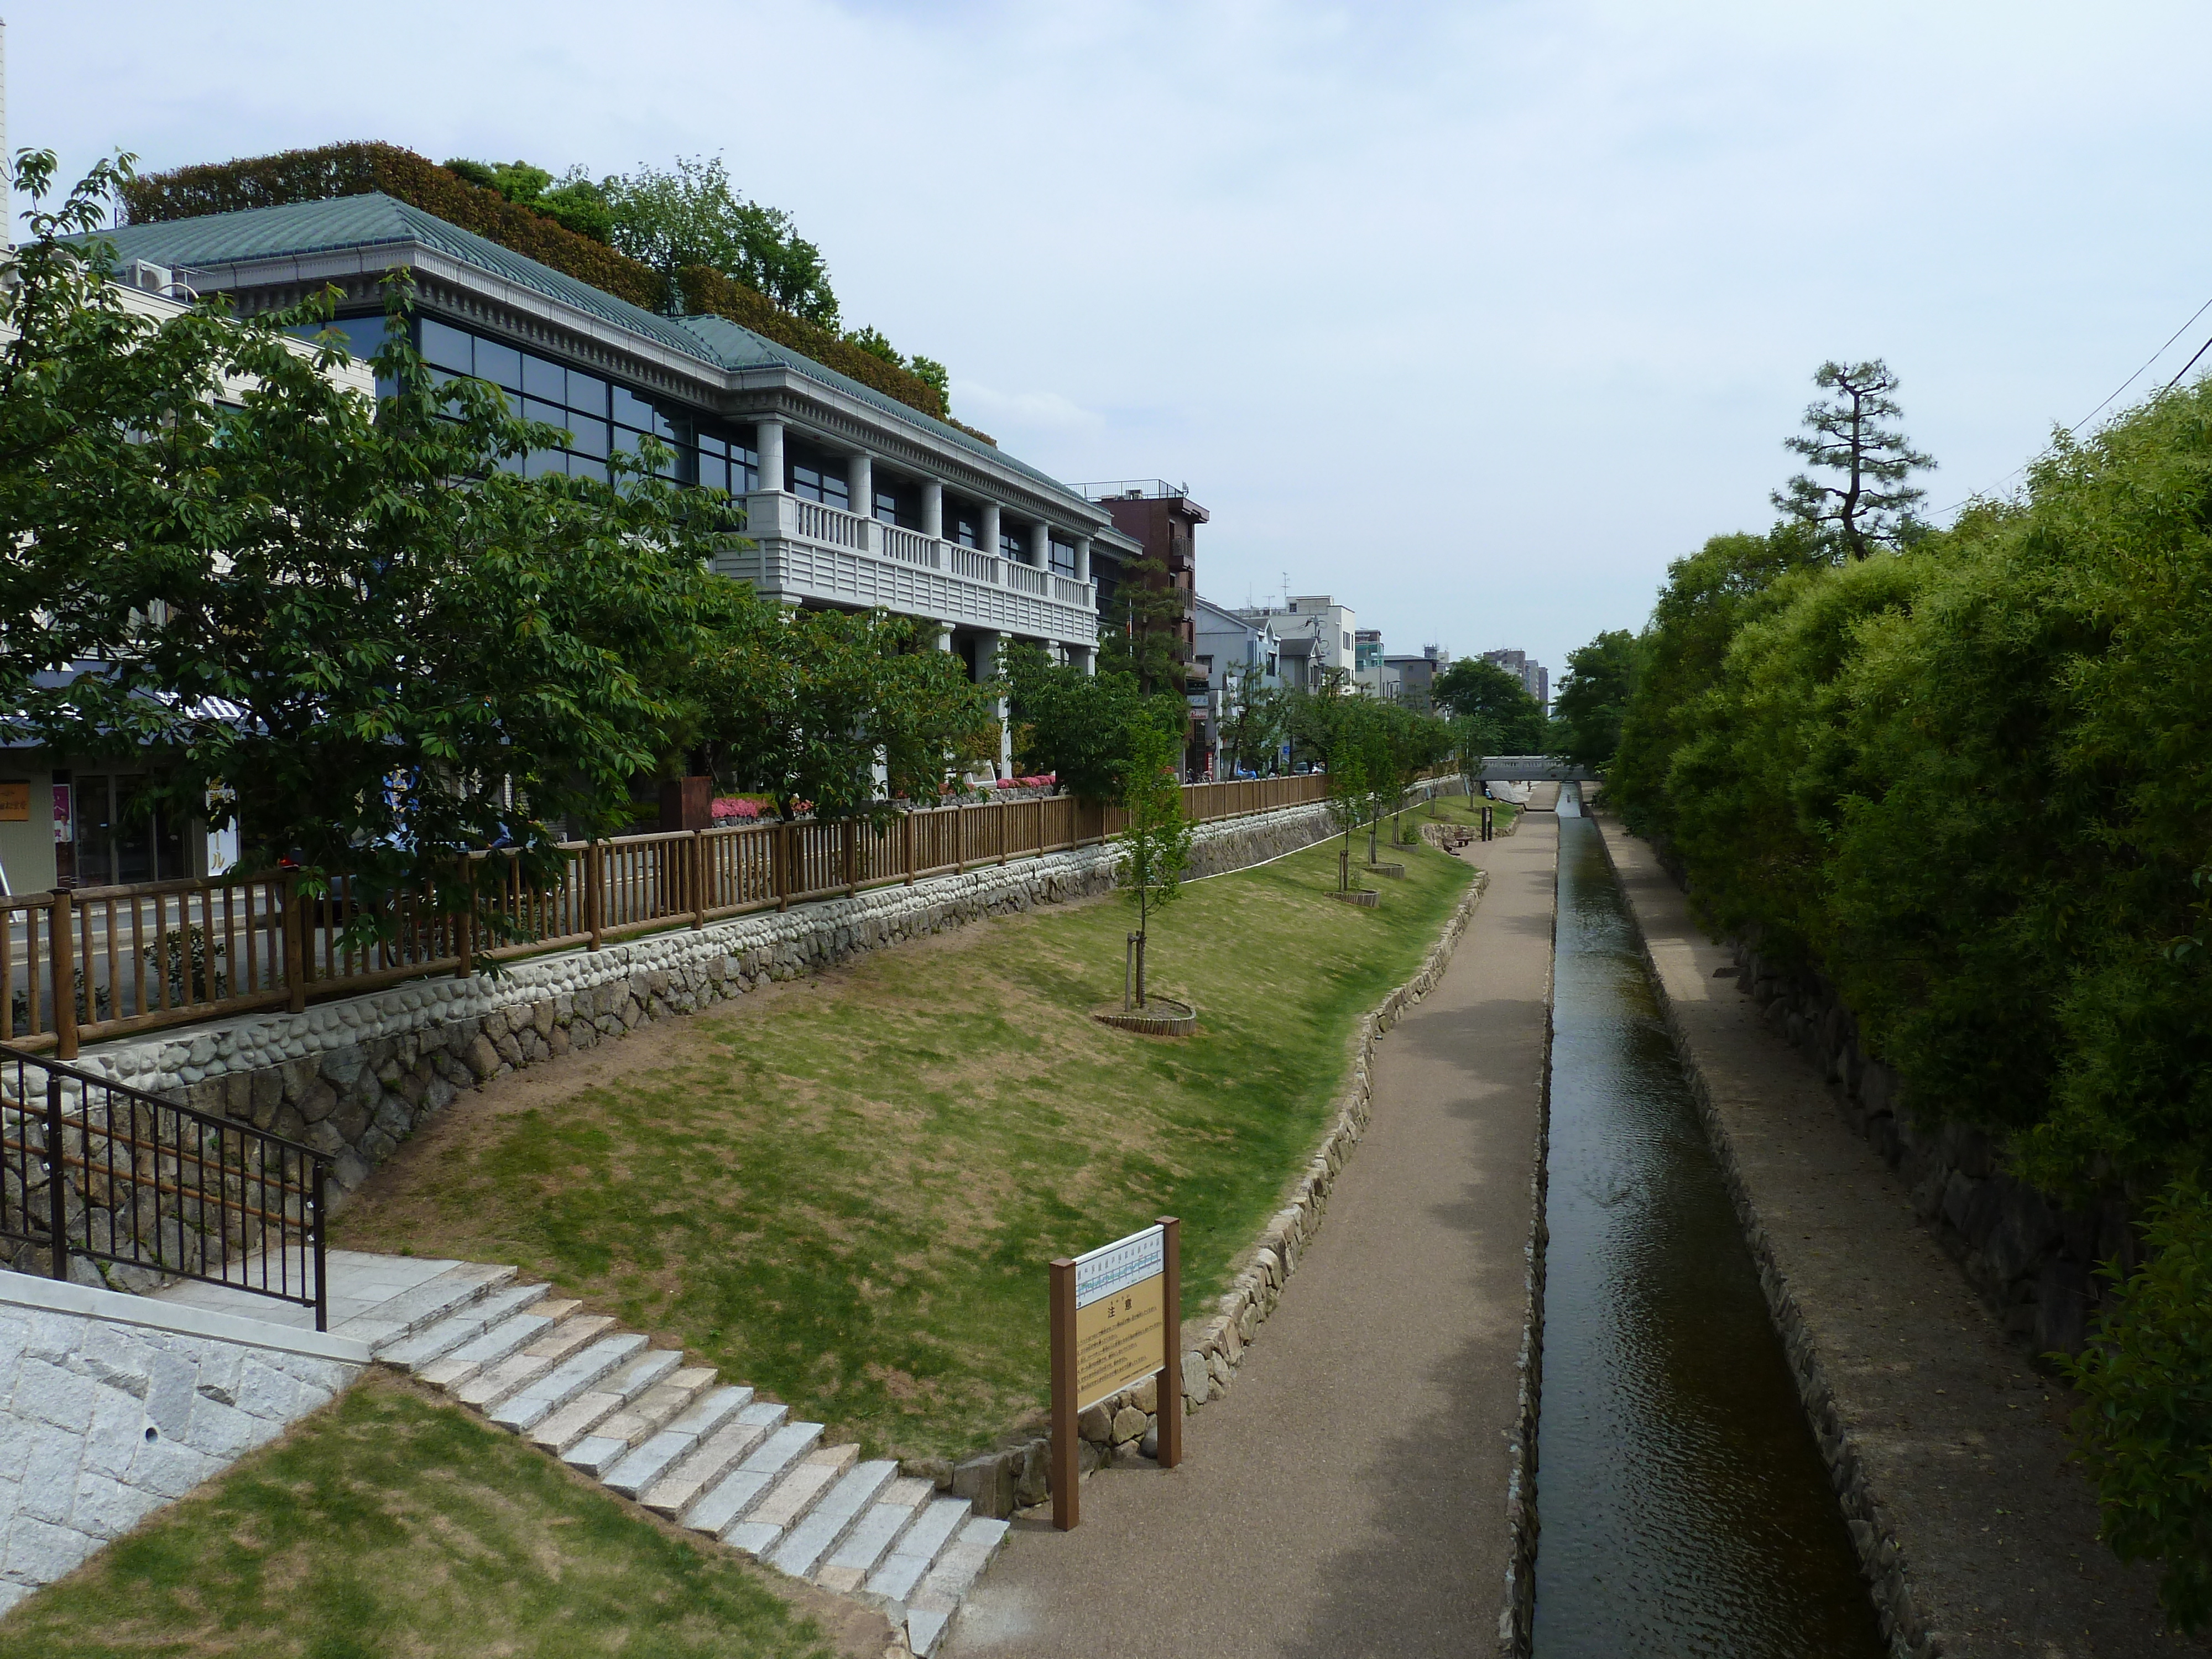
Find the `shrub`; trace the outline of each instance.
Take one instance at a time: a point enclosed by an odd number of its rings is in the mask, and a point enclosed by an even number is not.
[[[2149,1259],[2130,1275],[2112,1262],[2104,1271],[2118,1287],[2087,1350],[2076,1359],[2055,1355],[2085,1399],[2073,1418],[2074,1433],[2099,1485],[2102,1538],[2124,1562],[2154,1559],[2161,1564],[2160,1601],[2174,1624],[2192,1632],[2212,1621],[2212,1198],[2193,1177],[2178,1180],[2151,1206],[2143,1232]]]

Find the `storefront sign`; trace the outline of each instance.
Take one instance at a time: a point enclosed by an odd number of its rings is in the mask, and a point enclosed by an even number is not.
[[[71,792],[71,786],[67,784],[52,785],[54,840],[58,844],[74,842],[74,830]]]
[[[1054,1526],[1065,1531],[1078,1522],[1078,1418],[1083,1411],[1157,1376],[1158,1462],[1166,1468],[1180,1462],[1181,1425],[1179,1222],[1164,1217],[1158,1224],[1073,1259],[1061,1258],[1050,1264],[1052,1480]]]
[[[30,785],[28,781],[0,781],[0,822],[28,822],[30,814]]]

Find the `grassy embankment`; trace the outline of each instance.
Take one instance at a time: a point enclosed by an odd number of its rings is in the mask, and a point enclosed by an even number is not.
[[[1206,1307],[1322,1129],[1358,1016],[1413,973],[1470,877],[1468,863],[1418,847],[1372,912],[1333,903],[1337,848],[1332,842],[1270,865],[1194,884],[1153,924],[1153,988],[1200,1006],[1202,1030],[1192,1040],[1147,1039],[1098,1024],[1091,1011],[1120,1000],[1127,908],[1115,898],[1010,916],[863,958],[823,977],[776,988],[497,1083],[453,1106],[374,1179],[336,1227],[342,1246],[508,1262],[702,1358],[880,1453],[957,1455],[1040,1410],[1048,1367],[1044,1263],[1174,1212],[1183,1218],[1186,1313]]]
[[[627,1659],[698,1659],[740,1653],[750,1659],[833,1659],[838,1650],[811,1620],[796,1617],[757,1571],[720,1548],[695,1542],[636,1513],[515,1438],[397,1381],[373,1375],[327,1408],[114,1544],[76,1573],[24,1601],[0,1626],[0,1659],[222,1654],[246,1659],[368,1659],[387,1655],[623,1655]]]

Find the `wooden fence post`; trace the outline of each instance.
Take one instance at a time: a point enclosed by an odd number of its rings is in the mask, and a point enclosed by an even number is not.
[[[1064,1532],[1073,1528],[1079,1521],[1078,1434],[1075,1364],[1075,1264],[1072,1258],[1054,1259],[1049,1265],[1050,1401],[1050,1478],[1054,1528]]]
[[[953,832],[956,858],[956,874],[964,873],[966,848],[964,829],[966,806],[964,803],[956,803],[954,807]]]
[[[477,898],[468,854],[464,854],[459,861],[460,878],[464,885],[464,903],[455,913],[454,927],[457,944],[455,978],[471,978],[474,972],[474,943]]]
[[[915,811],[911,808],[902,815],[902,839],[905,884],[912,886],[915,879],[915,866],[914,848],[914,828]]]
[[[306,1006],[307,944],[298,873],[295,872],[286,873],[283,887],[284,927],[283,937],[284,969],[289,995],[288,1008],[293,1014],[303,1012]]]
[[[848,898],[854,896],[857,890],[857,819],[848,817],[844,823],[843,842],[843,860]]]
[[[589,951],[599,951],[602,947],[604,908],[603,896],[604,875],[602,843],[595,837],[587,843],[585,854],[586,916]]]
[[[787,911],[790,896],[791,825],[787,820],[780,820],[777,826],[775,856],[778,911]]]
[[[694,830],[691,834],[690,864],[692,905],[691,909],[691,927],[695,931],[703,929],[706,904],[706,857],[702,830]]]
[[[1163,1231],[1163,1267],[1164,1356],[1156,1392],[1157,1461],[1163,1468],[1175,1468],[1181,1460],[1183,1407],[1181,1372],[1179,1218],[1164,1215],[1158,1220]]]
[[[52,1000],[56,1034],[56,1057],[64,1061],[76,1059],[79,1047],[71,894],[67,889],[56,890],[49,913],[49,955]]]

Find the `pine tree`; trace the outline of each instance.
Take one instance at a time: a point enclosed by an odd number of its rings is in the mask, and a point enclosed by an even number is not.
[[[1816,386],[1833,395],[1808,405],[1803,421],[1808,433],[1784,440],[1786,447],[1820,467],[1843,475],[1840,485],[1801,472],[1771,500],[1792,518],[1815,528],[1851,561],[1864,559],[1874,546],[1899,547],[1915,538],[1920,526],[1911,509],[1926,496],[1924,490],[1906,482],[1912,471],[1934,469],[1934,459],[1913,449],[1902,432],[1880,424],[1902,412],[1890,395],[1899,383],[1883,361],[1877,359],[1849,367],[1826,362],[1814,376]]]

